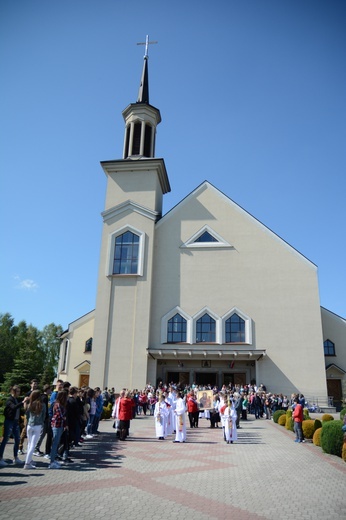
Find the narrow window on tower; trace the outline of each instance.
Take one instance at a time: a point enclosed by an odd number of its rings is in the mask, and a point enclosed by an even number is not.
[[[146,124],[145,127],[145,132],[144,151],[144,156],[147,157],[151,157],[151,148],[152,132],[152,128],[150,125]]]
[[[140,150],[141,130],[141,123],[135,123],[134,128],[133,138],[132,155],[138,155],[140,154]]]
[[[124,158],[126,159],[129,155],[129,150],[130,132],[130,126],[127,126],[126,133],[125,147],[125,151]]]
[[[113,269],[113,274],[138,274],[139,247],[140,237],[137,235],[127,230],[126,232],[116,237],[115,244],[114,258]]]

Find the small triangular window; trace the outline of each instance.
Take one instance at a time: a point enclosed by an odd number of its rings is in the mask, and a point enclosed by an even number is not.
[[[179,247],[186,248],[196,248],[205,249],[207,248],[212,249],[227,248],[234,249],[234,247],[226,241],[219,234],[209,227],[206,225],[198,231]]]
[[[212,242],[218,242],[218,240],[207,231],[205,231],[196,239],[193,241],[198,243],[205,242],[209,243]]]

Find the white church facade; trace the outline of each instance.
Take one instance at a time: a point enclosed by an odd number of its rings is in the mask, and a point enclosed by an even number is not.
[[[148,381],[155,386],[159,380],[167,383],[224,385],[230,382],[244,384],[254,381],[265,384],[269,391],[286,393],[301,392],[310,399],[326,404],[330,395],[339,402],[346,397],[346,320],[320,307],[317,266],[207,181],[203,182],[166,214],[162,215],[163,197],[171,189],[164,160],[155,156],[156,129],[161,120],[160,111],[149,103],[148,72],[148,58],[146,52],[138,99],[124,110],[125,130],[123,158],[100,163],[107,177],[107,184],[95,310],[72,322],[62,336],[58,376],[76,386],[88,384],[92,386],[143,389]]]

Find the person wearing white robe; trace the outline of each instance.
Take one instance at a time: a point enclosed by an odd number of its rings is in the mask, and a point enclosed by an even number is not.
[[[221,424],[222,430],[223,428],[223,434],[225,431],[225,419],[224,414],[226,403],[226,397],[224,393],[222,391],[220,394],[219,408],[219,412]]]
[[[173,429],[172,433],[175,433],[176,429],[175,412],[177,397],[176,389],[174,387],[170,387],[168,397],[172,405],[171,408],[172,417],[171,418],[171,424]]]
[[[179,394],[176,402],[175,415],[176,433],[175,442],[185,442],[186,438],[186,406],[184,401],[180,393]]]
[[[154,411],[155,425],[156,436],[159,440],[163,440],[167,435],[166,429],[167,425],[168,409],[164,399],[164,397],[161,393],[156,403]]]
[[[173,433],[175,429],[175,421],[173,405],[173,400],[169,395],[165,397],[165,401],[167,406],[167,412],[166,424],[167,422],[166,429],[166,434],[169,435],[173,434]]]
[[[225,432],[225,439],[228,444],[232,443],[237,440],[237,426],[236,428],[237,413],[233,402],[229,402],[224,412]]]

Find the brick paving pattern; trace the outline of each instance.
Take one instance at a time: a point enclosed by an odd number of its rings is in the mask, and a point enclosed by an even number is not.
[[[201,419],[198,429],[188,429],[187,443],[172,443],[173,437],[159,442],[154,436],[154,417],[140,416],[131,422],[131,437],[122,443],[116,439],[111,420],[100,422],[101,434],[70,453],[75,463],[63,466],[61,470],[49,470],[46,459],[34,457],[37,466],[36,470],[25,471],[22,466],[11,465],[0,469],[0,520],[67,520],[72,519],[163,520],[222,520],[226,519],[239,520],[342,519],[346,519],[346,463],[339,458],[327,455],[310,443],[296,444],[292,433],[268,420],[249,420],[241,423],[237,442],[229,446],[222,440],[222,429],[210,429],[208,421]],[[10,442],[6,447],[4,460],[12,460],[13,446]]]

